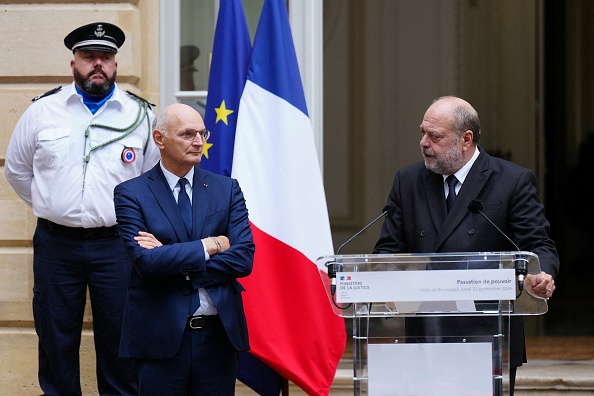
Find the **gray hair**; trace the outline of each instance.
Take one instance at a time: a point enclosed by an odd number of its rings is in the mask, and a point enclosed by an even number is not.
[[[153,130],[157,130],[162,131],[163,135],[167,135],[167,128],[166,130],[168,113],[167,108],[165,108],[157,113],[153,121],[152,128]]]
[[[458,99],[459,104],[457,104],[453,111],[451,124],[453,129],[461,136],[465,131],[470,130],[473,132],[473,143],[478,145],[480,140],[481,128],[478,113],[470,104],[455,96],[444,96],[435,100],[434,103],[443,99]]]

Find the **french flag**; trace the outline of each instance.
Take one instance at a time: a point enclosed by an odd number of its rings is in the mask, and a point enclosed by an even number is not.
[[[227,176],[231,176],[231,171],[238,112],[241,96],[247,77],[247,71],[250,58],[251,44],[248,27],[241,0],[221,0],[219,9],[214,39],[204,120],[207,128],[212,134],[204,146],[204,154],[200,166],[205,169]],[[259,394],[265,396],[278,396],[284,380],[277,372],[248,352],[241,352],[237,378]]]
[[[251,53],[247,76],[239,106],[231,175],[239,181],[246,200],[256,247],[255,259],[252,275],[241,280],[247,291],[244,298],[252,355],[301,388],[309,395],[328,395],[346,343],[346,333],[343,319],[333,313],[322,278],[327,278],[325,268],[319,268],[316,263],[318,257],[334,254],[324,189],[290,28],[285,0],[265,0]]]

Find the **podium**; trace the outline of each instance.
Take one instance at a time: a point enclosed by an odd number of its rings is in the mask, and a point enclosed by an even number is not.
[[[510,328],[517,316],[540,315],[547,312],[547,300],[531,294],[530,285],[522,282],[524,275],[541,273],[538,255],[525,251],[508,251],[503,252],[468,252],[456,253],[337,255],[320,257],[317,261],[319,267],[326,266],[332,283],[325,279],[327,294],[335,314],[345,318],[352,318],[353,334],[354,395],[424,396],[429,395],[509,395]]]

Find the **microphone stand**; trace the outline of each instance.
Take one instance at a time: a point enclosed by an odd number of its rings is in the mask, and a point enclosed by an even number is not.
[[[520,255],[517,255],[514,261],[515,273],[517,277],[518,287],[519,292],[516,298],[517,298],[522,294],[524,286],[524,280],[527,273],[527,266],[528,260]],[[480,213],[492,226],[496,228],[498,232],[506,238],[516,249],[519,253],[521,251],[517,245],[487,216],[482,211],[484,205],[483,205],[482,201],[476,199],[471,201],[468,208],[472,213]]]
[[[343,266],[335,261],[330,261],[325,263],[327,270],[328,276],[331,280],[331,298],[332,302],[336,307],[340,309],[344,309],[348,308],[351,304],[346,307],[341,307],[337,305],[334,298],[336,289],[336,273],[342,271]],[[393,215],[396,209],[396,205],[392,202],[388,202],[383,209],[382,213],[362,229],[359,231],[345,242],[337,249],[336,254],[337,256],[339,254],[340,250],[381,218],[384,216],[389,216]]]

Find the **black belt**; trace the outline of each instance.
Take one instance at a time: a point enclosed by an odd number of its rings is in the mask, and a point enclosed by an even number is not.
[[[203,316],[196,316],[188,317],[187,325],[190,329],[194,329],[194,330],[212,327],[220,324],[221,323],[219,315],[205,315]]]
[[[70,227],[58,224],[42,218],[38,218],[37,222],[37,226],[62,235],[80,239],[102,239],[117,236],[117,231],[116,226],[108,227],[85,228],[79,227]]]

